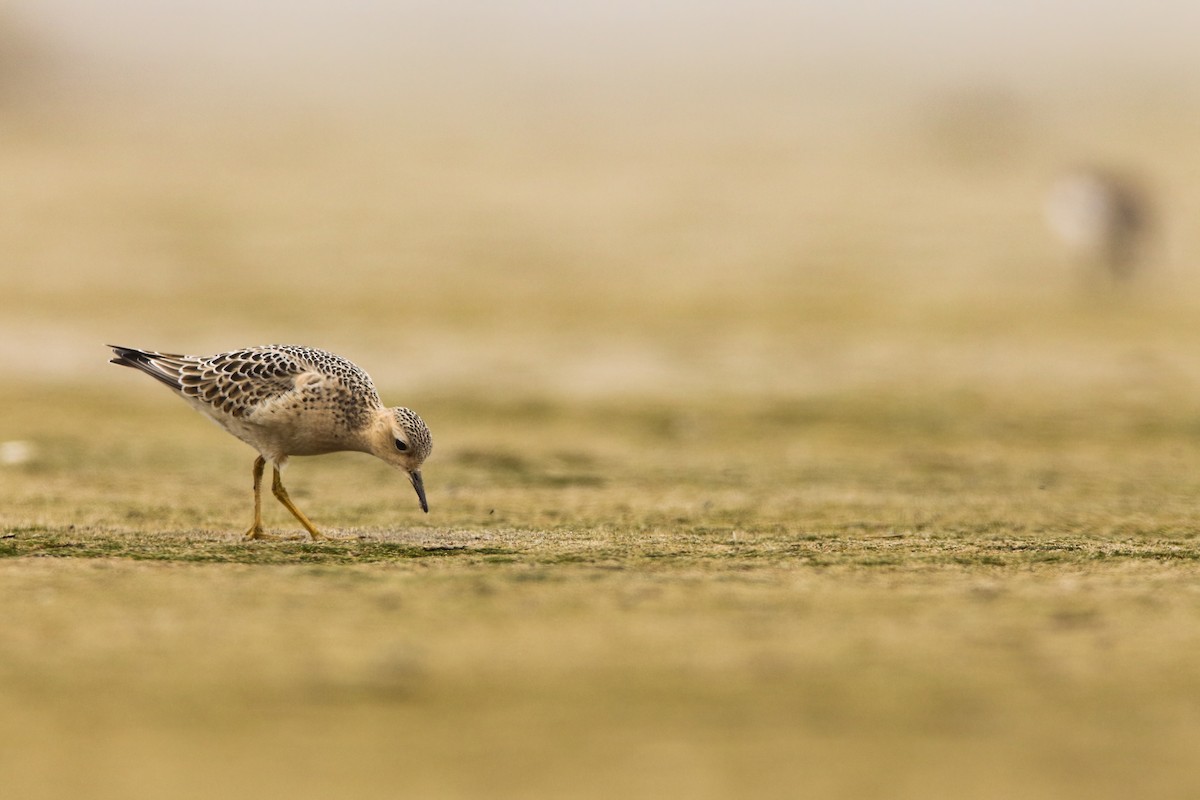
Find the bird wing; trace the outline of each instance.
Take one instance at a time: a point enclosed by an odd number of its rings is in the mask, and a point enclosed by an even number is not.
[[[181,360],[179,379],[180,391],[184,396],[206,404],[234,417],[242,417],[296,388],[298,377],[312,371],[312,366],[294,355],[275,348],[250,348],[207,357]]]
[[[235,417],[244,416],[265,403],[293,390],[298,376],[311,371],[312,365],[296,355],[276,348],[251,348],[208,356],[191,356],[112,346],[115,354],[112,363],[136,368],[177,391],[186,398]]]

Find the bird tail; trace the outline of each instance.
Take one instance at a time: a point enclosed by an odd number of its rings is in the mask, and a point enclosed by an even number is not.
[[[181,388],[181,372],[188,359],[184,356],[150,351],[143,351],[132,348],[110,345],[115,355],[109,363],[135,368],[176,390]]]

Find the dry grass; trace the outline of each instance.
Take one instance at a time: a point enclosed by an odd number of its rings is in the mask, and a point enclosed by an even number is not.
[[[1200,743],[1197,673],[1200,558],[1193,519],[1200,463],[1191,411],[1095,401],[1066,408],[994,406],[956,396],[765,403],[466,403],[418,397],[440,441],[427,475],[433,512],[423,518],[402,477],[363,457],[298,459],[289,472],[294,495],[320,523],[362,536],[360,543],[237,543],[248,516],[249,453],[149,384],[145,393],[9,392],[4,405],[41,449],[37,462],[5,471],[0,570],[6,623],[0,630],[0,721],[6,776],[26,797],[241,796],[256,794],[453,797],[792,796],[799,790],[832,797],[1101,797],[1187,793],[1197,788],[1190,755]],[[276,526],[294,528],[284,511],[269,509]]]

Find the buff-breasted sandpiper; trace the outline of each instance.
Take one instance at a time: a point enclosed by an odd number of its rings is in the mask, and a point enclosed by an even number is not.
[[[273,494],[301,523],[314,540],[327,539],[293,503],[282,483],[281,470],[289,456],[315,455],[339,451],[364,451],[406,472],[418,496],[422,510],[429,512],[420,468],[433,448],[429,431],[422,419],[407,407],[385,408],[369,376],[349,360],[319,349],[290,345],[275,345],[252,347],[210,356],[176,355],[109,345],[115,354],[110,363],[137,368],[170,387],[187,402],[259,452],[253,468],[254,519],[245,539],[279,539],[263,532],[260,487],[266,462],[273,464]]]

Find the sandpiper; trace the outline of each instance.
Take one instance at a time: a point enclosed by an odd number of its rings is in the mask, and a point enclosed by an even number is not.
[[[369,375],[347,359],[319,349],[292,345],[257,346],[209,356],[177,355],[109,345],[115,354],[110,363],[137,368],[170,387],[187,402],[259,452],[253,468],[254,520],[244,539],[279,539],[263,531],[261,508],[261,482],[266,463],[273,465],[273,494],[299,521],[314,540],[334,538],[321,533],[291,500],[281,481],[281,470],[290,455],[314,455],[340,451],[364,451],[406,472],[418,496],[422,510],[429,512],[420,468],[432,450],[431,434],[422,419],[407,407],[384,407]]]

